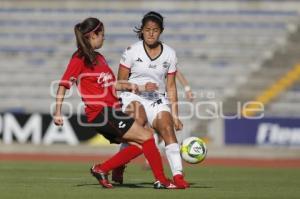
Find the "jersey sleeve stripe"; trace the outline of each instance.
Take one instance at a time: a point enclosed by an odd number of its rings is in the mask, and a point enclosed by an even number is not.
[[[173,71],[175,72],[168,73],[168,75],[176,75],[177,71]]]
[[[63,86],[67,89],[70,89],[72,85],[72,82],[66,80],[62,80],[59,82],[59,86]]]
[[[122,67],[127,69],[130,70],[130,67],[128,67],[122,64],[119,64],[119,67]]]

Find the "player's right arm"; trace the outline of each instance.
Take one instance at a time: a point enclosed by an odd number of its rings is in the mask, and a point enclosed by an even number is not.
[[[131,67],[133,64],[133,49],[130,47],[128,47],[123,53],[120,62],[118,72],[118,82],[120,82],[120,83],[124,82],[126,83],[128,81],[129,75],[131,71]],[[157,90],[158,88],[157,84],[150,82],[145,83],[147,84],[142,85],[138,85],[138,92],[142,92],[145,91],[149,92]]]
[[[121,65],[120,66],[118,72],[118,83],[121,84],[128,84],[128,80],[129,74],[130,69],[127,68]],[[138,85],[138,92],[142,92],[145,91],[149,92],[154,91],[158,89],[158,87],[156,83],[148,82],[144,85]],[[129,85],[129,91],[131,87],[132,89],[132,85]]]
[[[63,124],[63,120],[61,112],[62,105],[64,98],[66,90],[67,89],[63,86],[59,86],[57,91],[56,98],[56,107],[54,117],[54,121],[55,125],[62,126]]]
[[[77,79],[81,72],[82,71],[83,61],[75,56],[73,56],[70,61],[65,72],[62,77],[60,81],[56,96],[56,109],[54,115],[54,123],[57,125],[62,126],[63,124],[63,119],[61,111],[62,105],[66,91],[66,90],[71,88],[71,87],[77,80]]]
[[[129,76],[130,69],[125,67],[126,66],[124,66],[120,64],[118,72],[118,81],[127,81]]]
[[[118,81],[127,81],[129,77],[129,74],[131,70],[131,67],[133,63],[132,52],[132,48],[130,47],[128,47],[123,53],[120,60],[118,72]]]

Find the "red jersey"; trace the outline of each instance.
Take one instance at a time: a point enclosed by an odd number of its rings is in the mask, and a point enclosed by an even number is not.
[[[96,58],[97,64],[92,67],[87,66],[84,61],[84,58],[80,58],[76,52],[72,57],[63,76],[62,77],[59,85],[63,86],[69,90],[74,82],[76,82],[77,87],[81,95],[82,99],[85,104],[85,110],[88,121],[91,122],[102,111],[103,107],[109,106],[110,107],[119,108],[119,103],[114,86],[116,79],[112,71],[109,67],[104,57],[99,53]]]

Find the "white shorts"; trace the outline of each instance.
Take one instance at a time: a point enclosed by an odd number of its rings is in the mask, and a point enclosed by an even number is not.
[[[154,96],[147,94],[147,96],[143,95],[137,95],[133,93],[129,92],[123,92],[119,95],[122,100],[122,110],[124,113],[127,107],[131,102],[136,101],[140,102],[144,107],[148,121],[151,127],[152,125],[153,127],[153,122],[154,120],[157,116],[159,112],[166,111],[170,113],[171,113],[171,110],[169,104],[170,104],[167,98],[162,94],[157,94]]]

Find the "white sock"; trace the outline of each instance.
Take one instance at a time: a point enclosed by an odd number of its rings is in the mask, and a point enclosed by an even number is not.
[[[155,133],[153,135],[155,142],[155,143],[158,147],[159,143],[159,140],[158,135],[159,134]]]
[[[153,138],[154,136],[155,143],[160,153],[163,153],[164,152],[165,144],[164,146],[164,141],[159,139],[159,135],[156,133],[154,133]]]
[[[182,174],[183,167],[182,166],[182,160],[180,154],[180,149],[178,143],[174,143],[167,145],[165,148],[165,152],[171,169],[173,176],[177,175],[178,174]]]

